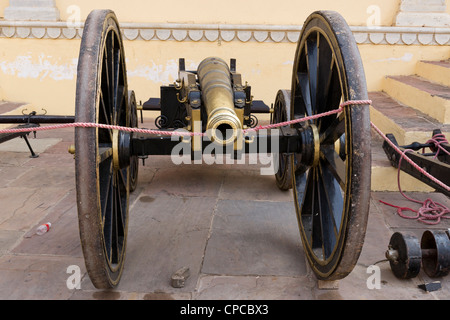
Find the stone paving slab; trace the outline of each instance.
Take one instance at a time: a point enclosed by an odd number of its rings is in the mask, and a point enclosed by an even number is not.
[[[73,190],[65,196],[53,207],[50,212],[29,231],[25,234],[23,239],[20,244],[13,249],[12,253],[21,255],[28,254],[54,255],[65,256],[83,257],[79,240],[78,221],[75,190]],[[38,225],[49,222],[52,224],[48,233],[43,236],[34,235],[35,229]]]
[[[376,205],[383,211],[386,223],[388,227],[399,230],[404,229],[418,229],[419,232],[426,229],[445,229],[450,228],[450,219],[441,219],[440,223],[436,225],[432,225],[426,224],[415,219],[407,219],[400,217],[397,213],[397,209],[379,202],[380,200],[397,206],[410,208],[416,211],[421,208],[422,204],[411,201],[406,198],[399,192],[393,193],[381,192],[372,193],[372,198],[374,201],[374,205]],[[439,193],[426,193],[408,192],[404,194],[412,199],[422,202],[428,199],[430,199],[445,206],[450,208],[450,199],[444,195]],[[410,217],[416,216],[416,213],[405,210],[403,214]]]
[[[212,211],[216,203],[216,199],[211,197],[188,197],[160,196],[151,200],[144,196],[137,200],[132,209],[130,217],[129,231],[125,269],[122,280],[118,288],[121,291],[177,293],[175,292],[190,292],[194,290],[199,276],[203,257],[210,230]],[[181,289],[175,289],[170,286],[171,275],[182,267],[189,267],[191,275],[186,282],[186,286]]]
[[[1,152],[2,156],[0,158],[0,166],[1,168],[8,167],[20,167],[30,160],[29,153],[25,153],[5,152]]]
[[[53,166],[47,167],[39,167],[34,170],[28,171],[26,175],[23,175],[10,184],[10,187],[18,187],[38,189],[47,188],[57,188],[61,190],[72,190],[75,186],[75,173],[74,166],[67,167],[66,164],[58,167]]]
[[[296,277],[306,275],[307,269],[292,203],[234,200],[223,200],[218,203],[211,230],[211,234],[205,254],[202,272],[207,274],[230,275],[271,275]]]
[[[0,230],[14,230],[27,231],[43,219],[62,198],[66,195],[67,191],[63,189],[53,187],[39,188],[37,183],[35,188],[16,187],[0,188],[0,202],[2,206],[0,218]]]
[[[198,293],[194,294],[193,298],[197,300],[310,300],[314,299],[312,290],[315,286],[315,282],[309,276],[294,277],[272,276],[221,276],[205,275],[200,278]]]
[[[1,256],[9,252],[11,248],[13,248],[18,242],[22,240],[24,233],[24,232],[13,230],[0,230],[0,256]]]
[[[144,186],[143,194],[156,197],[165,195],[183,197],[215,197],[218,195],[221,184],[223,173],[212,168],[206,167],[189,166],[176,166],[172,168],[166,168],[158,169],[153,178],[152,183],[147,186]]]
[[[13,182],[18,178],[23,175],[25,175],[28,171],[33,170],[33,168],[27,167],[19,167],[11,166],[9,167],[0,167],[0,180],[2,183],[0,188],[4,188],[9,186],[9,184]]]
[[[41,255],[5,255],[0,258],[0,268],[1,272],[0,281],[0,300],[62,300],[69,299],[74,292],[67,287],[67,280],[71,274],[67,272],[69,266],[75,265],[84,268],[84,266],[82,258]],[[80,272],[86,273],[85,269]]]
[[[275,179],[273,175],[261,175],[259,170],[226,169],[226,174],[223,183],[223,185],[219,195],[221,199],[246,200],[276,201],[283,202],[293,202],[292,192],[288,191],[286,192],[280,191],[276,185]],[[294,208],[292,203],[291,208]]]
[[[0,144],[0,152],[30,152],[25,140],[18,138]],[[58,138],[48,138],[46,139],[29,139],[30,144],[34,152],[38,154],[41,153],[55,145],[62,140]]]

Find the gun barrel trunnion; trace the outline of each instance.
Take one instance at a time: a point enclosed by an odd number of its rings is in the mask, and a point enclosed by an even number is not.
[[[134,92],[128,86],[124,45],[119,23],[112,10],[93,10],[86,20],[79,54],[75,117],[27,115],[0,119],[1,123],[20,123],[27,126],[37,126],[41,123],[85,123],[132,128],[138,128],[138,112],[144,110],[160,110],[160,116],[154,121],[159,130],[152,133],[132,132],[104,127],[75,127],[74,147],[79,229],[84,258],[89,277],[96,288],[103,289],[116,287],[123,273],[128,231],[130,193],[135,190],[138,178],[139,158],[155,155],[170,155],[182,144],[192,160],[198,159],[206,149],[213,149],[216,156],[228,154],[237,159],[248,153],[272,153],[279,164],[275,176],[277,186],[282,190],[292,189],[297,220],[304,251],[311,268],[318,279],[332,281],[344,278],[352,271],[358,260],[364,241],[369,209],[371,166],[371,134],[368,102],[341,107],[345,102],[368,101],[365,74],[355,39],[346,22],[338,13],[330,11],[318,11],[311,14],[304,23],[295,54],[291,84],[291,88],[279,90],[270,109],[263,101],[253,100],[251,87],[237,71],[237,61],[231,58],[229,63],[218,57],[210,56],[201,61],[196,70],[186,70],[184,57],[179,60],[178,79],[172,84],[160,87],[160,98],[152,98],[138,107]],[[269,112],[273,130],[262,130],[255,114]],[[180,130],[187,134],[177,135]],[[17,137],[11,135],[3,139]]]

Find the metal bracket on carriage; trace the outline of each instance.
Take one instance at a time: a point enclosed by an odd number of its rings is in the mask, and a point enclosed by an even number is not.
[[[35,158],[39,157],[34,151],[28,139],[28,136],[32,131],[35,139],[37,130],[31,130],[35,128],[39,128],[41,124],[68,123],[74,123],[74,116],[57,116],[47,115],[47,110],[42,108],[42,114],[39,114],[35,111],[27,112],[28,109],[22,109],[22,115],[4,115],[0,116],[0,124],[21,124],[17,126],[9,129],[30,129],[22,132],[12,132],[0,133],[0,144],[18,137],[20,137],[24,139],[31,154],[30,158]]]
[[[450,145],[438,128],[432,132],[432,138],[425,143],[415,142],[409,145],[403,146],[399,146],[398,142],[393,134],[386,134],[387,139],[400,149],[401,155],[385,140],[383,144],[383,148],[393,167],[398,168],[400,162],[400,169],[424,183],[444,194],[450,197],[450,191],[444,188],[415,168],[409,163],[405,161],[401,161],[402,156],[406,153],[411,160],[431,176],[439,178],[440,181],[446,185],[450,185]],[[414,152],[422,149],[423,153]],[[430,152],[425,152],[428,148]]]
[[[8,141],[18,137],[23,138],[26,143],[29,150],[31,154],[30,156],[31,158],[35,158],[40,157],[34,151],[28,139],[28,135],[32,132],[18,132],[16,133],[0,133],[0,144]],[[11,128],[14,129],[31,129],[39,127],[39,124],[27,123],[28,124],[24,124]],[[35,130],[33,134],[36,134]]]

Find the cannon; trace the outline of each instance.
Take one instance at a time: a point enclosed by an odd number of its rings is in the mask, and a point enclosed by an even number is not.
[[[93,10],[86,20],[81,44],[77,71],[75,123],[90,123],[98,126],[75,127],[75,171],[80,238],[87,271],[94,286],[102,289],[115,287],[119,283],[124,266],[128,229],[130,194],[137,186],[139,158],[155,155],[179,155],[182,149],[191,161],[198,160],[207,149],[215,155],[230,155],[234,160],[250,153],[270,152],[279,165],[274,173],[277,186],[282,190],[292,190],[301,241],[308,261],[316,277],[321,280],[338,280],[347,276],[356,264],[363,246],[369,210],[371,166],[371,140],[368,94],[363,66],[355,40],[346,22],[338,13],[330,11],[318,11],[311,14],[304,23],[296,49],[290,88],[279,90],[271,107],[253,98],[251,88],[237,71],[237,63],[234,58],[228,62],[217,56],[206,57],[195,70],[186,70],[183,57],[179,61],[178,79],[172,84],[160,87],[161,96],[138,106],[134,92],[128,87],[125,54],[119,23],[112,10]],[[125,129],[138,129],[138,111],[147,110],[160,110],[160,115],[155,122],[157,130],[142,131]],[[258,121],[255,113],[270,113],[270,125],[266,130],[256,126]]]

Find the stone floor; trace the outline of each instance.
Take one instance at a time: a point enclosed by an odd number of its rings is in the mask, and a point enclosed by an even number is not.
[[[67,150],[73,142],[73,128],[38,133],[37,139],[30,140],[40,158],[31,159],[21,139],[16,139],[0,146],[0,300],[49,299],[64,300],[73,299],[96,300],[114,299],[253,300],[323,300],[384,299],[441,300],[450,299],[450,278],[430,279],[423,271],[413,280],[399,280],[393,275],[384,255],[391,236],[395,231],[411,230],[420,237],[425,229],[446,229],[450,227],[450,220],[445,220],[436,226],[428,226],[414,220],[406,220],[396,215],[396,210],[379,202],[381,200],[415,208],[419,206],[404,199],[400,193],[374,192],[371,196],[369,221],[365,243],[358,264],[350,275],[339,282],[339,288],[334,290],[321,290],[305,259],[298,231],[291,192],[278,191],[273,176],[260,175],[261,165],[175,165],[165,157],[151,157],[140,167],[138,188],[132,195],[126,265],[120,284],[115,291],[99,291],[94,288],[86,272],[79,239],[76,202],[74,160]],[[177,289],[170,286],[170,276],[181,267],[189,267],[191,273],[184,288]],[[80,289],[69,289],[67,284],[71,275],[70,266],[78,266],[82,274]],[[369,289],[371,273],[369,267],[374,264],[381,269],[381,288]],[[420,200],[430,197],[450,207],[450,200],[441,194],[408,194]],[[428,293],[417,287],[421,284],[436,280],[441,282],[442,289]],[[51,230],[43,236],[28,236],[39,224],[52,222]]]

